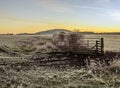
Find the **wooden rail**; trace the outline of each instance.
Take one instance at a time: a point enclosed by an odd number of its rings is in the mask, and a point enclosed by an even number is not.
[[[74,35],[74,34],[64,39],[60,37],[60,41],[56,42],[55,41],[55,46],[57,46],[58,50],[54,52],[58,52],[58,54],[61,49],[61,52],[64,52],[76,54],[104,54],[104,39],[102,38],[78,38],[75,33],[75,35]]]
[[[104,38],[89,38],[85,39],[87,38],[80,40],[84,42],[83,43],[82,45],[78,45],[75,40],[75,43],[74,41],[70,42],[70,46],[68,47],[71,49],[68,49],[72,51],[68,51],[76,54],[104,54]],[[79,46],[81,46],[80,50],[79,48],[78,50]]]
[[[85,46],[91,50],[91,53],[93,50],[94,53],[99,54],[104,54],[104,38],[91,38],[87,39],[82,39],[85,41],[86,45]]]
[[[104,39],[102,38],[101,37],[100,41],[96,41],[96,53],[100,54],[104,54]]]

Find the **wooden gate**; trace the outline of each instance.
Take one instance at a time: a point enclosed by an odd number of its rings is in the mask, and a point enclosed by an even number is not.
[[[82,39],[83,43],[80,49],[78,49],[80,46],[76,44],[73,45],[73,51],[72,49],[73,53],[82,54],[104,54],[104,38],[90,38],[84,39],[86,38]],[[81,50],[81,48],[82,48],[82,49]]]
[[[67,34],[66,32],[66,34],[62,32],[53,36],[53,43],[56,47],[57,49],[58,47],[58,51],[57,51],[59,54],[59,49],[62,53],[67,52],[75,54],[104,54],[104,39],[102,38],[87,38],[81,37],[83,36],[79,33],[69,33]]]

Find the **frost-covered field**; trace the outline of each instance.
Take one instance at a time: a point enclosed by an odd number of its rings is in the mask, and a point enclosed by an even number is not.
[[[57,67],[57,68],[53,66],[54,67],[45,66],[47,67],[41,66],[40,65],[41,63],[37,60],[33,58],[34,55],[39,54],[39,57],[46,58],[48,58],[48,56],[44,54],[43,56],[41,53],[51,52],[54,47],[51,43],[51,41],[50,37],[34,35],[1,35],[0,38],[0,88],[119,88],[120,86],[120,54],[118,53],[109,52],[109,54],[107,54],[105,58],[110,57],[107,59],[111,58],[111,62],[110,60],[106,65],[106,62],[101,62],[98,57],[97,60],[92,60],[91,59],[89,64],[86,60],[86,66],[84,67],[80,67],[68,66],[64,68]]]
[[[110,34],[106,35],[108,34],[86,34],[85,37],[88,38],[102,38],[100,37],[104,38],[105,48],[104,46],[105,50],[111,51],[115,51],[119,52],[120,50],[120,35]]]

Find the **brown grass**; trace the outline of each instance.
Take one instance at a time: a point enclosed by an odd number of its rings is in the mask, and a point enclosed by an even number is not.
[[[41,39],[41,37],[34,37],[28,38],[30,37],[21,38],[21,36],[19,40],[17,37],[17,42],[14,38],[14,42],[9,41],[10,43],[7,43],[8,41],[5,42],[6,38],[4,40],[4,43],[8,45],[3,48],[4,47],[0,46],[3,50],[3,51],[1,49],[0,56],[0,88],[119,88],[120,86],[120,54],[115,52],[106,52],[104,56],[94,57],[86,57],[80,56],[82,57],[74,56],[69,57],[65,56],[61,56],[55,57],[57,56],[51,56],[48,54],[41,54],[47,51],[51,52],[53,48],[51,41],[48,39]],[[53,66],[48,66],[44,67],[39,65],[43,64],[39,61],[42,59],[43,60],[50,59],[48,60],[57,59],[67,59],[65,58],[75,59],[77,58],[80,62],[83,57],[83,61],[85,60],[86,66],[82,66],[78,67],[79,66],[74,67],[73,65],[69,64],[64,68],[60,67],[62,66],[57,67]],[[25,50],[17,46],[19,42],[22,46],[21,42],[24,41],[26,42],[22,43],[27,47],[29,47],[27,49],[32,49],[30,48],[34,47],[38,48],[27,53],[23,53],[26,52],[26,48],[24,46]],[[15,55],[14,52],[16,52],[16,49],[19,55]],[[47,62],[51,64],[53,62]],[[2,52],[4,51],[8,51],[6,52]],[[61,62],[57,63],[60,64]],[[20,51],[23,50],[22,52]]]

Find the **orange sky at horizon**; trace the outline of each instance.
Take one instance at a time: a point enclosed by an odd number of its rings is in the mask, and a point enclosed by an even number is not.
[[[60,21],[60,23],[58,20],[50,21],[46,20],[42,21],[29,19],[24,19],[12,17],[6,16],[0,16],[0,34],[13,33],[13,34],[24,33],[34,33],[47,30],[54,29],[63,29],[72,30],[72,31],[76,29],[79,29],[79,31],[84,32],[94,32],[98,33],[105,32],[120,32],[119,28],[120,30],[120,27],[116,25],[115,25],[108,27],[107,25],[105,26],[101,25],[101,26],[94,24],[85,23],[79,22],[81,23],[76,22],[72,22],[68,21],[67,20],[63,22],[64,21]]]
[[[79,31],[84,32],[93,32],[97,33],[110,32],[120,32],[118,27],[118,31],[114,31],[116,30],[111,28],[105,27],[99,27],[85,26],[87,27],[83,26],[79,27],[79,26],[74,27],[72,26],[59,25],[55,26],[57,25],[53,26],[54,25],[45,26],[36,26],[31,25],[27,26],[13,26],[15,27],[3,26],[4,27],[0,26],[0,29],[2,29],[0,32],[0,34],[13,33],[13,34],[24,33],[34,33],[47,30],[56,29],[65,29],[73,31],[77,29],[79,29]]]
[[[62,29],[73,30],[78,29],[82,32],[99,32],[97,33],[106,32],[120,32],[120,0],[75,0],[0,0],[0,34],[13,33],[13,34],[24,33],[34,33],[47,30],[54,29]]]

